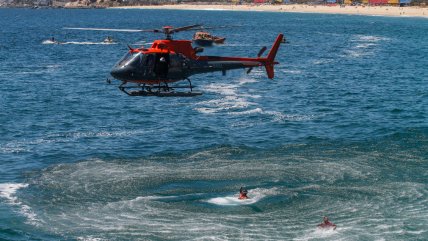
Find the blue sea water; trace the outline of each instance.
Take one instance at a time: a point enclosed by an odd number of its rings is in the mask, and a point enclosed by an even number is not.
[[[421,18],[408,18],[286,13],[151,10],[59,10],[0,9],[0,240],[428,240],[428,20]],[[193,76],[192,81],[204,95],[192,98],[162,98],[130,97],[117,90],[118,82],[106,83],[110,68],[127,50],[127,44],[134,46],[149,45],[154,39],[164,37],[150,33],[97,32],[70,30],[63,27],[122,28],[150,29],[167,25],[182,26],[201,22],[208,26],[231,26],[211,30],[214,34],[227,37],[226,44],[205,49],[204,55],[255,56],[262,46],[270,46],[278,33],[284,33],[289,43],[281,46],[277,56],[276,79],[268,80],[263,69],[255,69],[248,75],[242,70]],[[252,201],[245,203],[231,201],[241,186],[247,186]],[[315,227],[326,215],[339,227],[335,230],[320,230]],[[175,38],[191,39],[192,32],[177,33]],[[116,40],[116,44],[101,44],[108,34]],[[66,44],[48,44],[51,36]]]

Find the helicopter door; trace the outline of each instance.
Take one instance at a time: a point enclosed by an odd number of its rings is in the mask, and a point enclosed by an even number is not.
[[[156,54],[155,72],[158,78],[167,78],[169,69],[170,61],[170,59],[169,54]]]

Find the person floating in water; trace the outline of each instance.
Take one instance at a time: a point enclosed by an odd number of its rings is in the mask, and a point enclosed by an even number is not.
[[[328,220],[328,217],[325,216],[323,219],[323,222],[322,223],[317,225],[318,227],[323,228],[333,228],[333,230],[335,230],[337,226],[333,223]]]
[[[241,187],[240,190],[240,195],[238,199],[248,199],[249,197],[247,195],[248,192],[245,188]]]

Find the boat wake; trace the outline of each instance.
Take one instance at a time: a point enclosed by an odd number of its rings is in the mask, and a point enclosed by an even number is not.
[[[107,45],[118,44],[115,42],[93,42],[85,41],[81,42],[75,41],[63,42],[48,40],[46,40],[41,43],[43,44],[50,44],[67,45]]]

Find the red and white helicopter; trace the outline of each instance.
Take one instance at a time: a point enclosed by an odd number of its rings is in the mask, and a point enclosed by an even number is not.
[[[274,60],[280,45],[284,40],[283,34],[279,34],[274,42],[272,47],[266,57],[261,57],[267,48],[263,47],[259,52],[255,58],[239,57],[205,56],[197,54],[203,52],[203,48],[197,47],[192,47],[192,40],[172,40],[172,34],[182,31],[193,30],[201,27],[201,25],[191,25],[177,28],[166,26],[161,29],[143,30],[128,30],[135,32],[152,32],[165,34],[165,39],[161,40],[155,40],[151,47],[132,48],[128,46],[129,50],[124,57],[115,64],[110,73],[113,78],[123,82],[118,88],[129,95],[136,96],[157,96],[161,97],[170,96],[193,96],[200,95],[203,93],[193,91],[193,87],[189,78],[192,75],[218,71],[225,73],[228,70],[244,68],[248,68],[247,74],[255,67],[264,66],[266,70],[268,79],[274,78],[274,65],[279,64]],[[68,28],[68,29],[91,30],[118,31],[127,31],[127,30],[113,29],[75,28]],[[188,80],[189,86],[169,86],[170,83],[177,82],[184,80]],[[185,92],[176,91],[177,88],[190,88]],[[131,88],[138,88],[138,90],[128,91]],[[136,85],[130,86],[126,83],[135,83]]]

